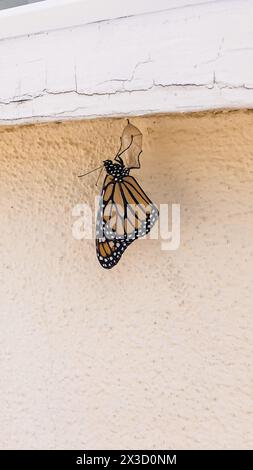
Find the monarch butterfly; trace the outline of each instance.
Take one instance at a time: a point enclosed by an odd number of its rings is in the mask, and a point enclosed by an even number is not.
[[[136,127],[131,125],[128,120],[128,125],[123,132],[121,140],[121,146],[126,140],[128,131],[132,132],[130,143],[123,151],[119,150],[114,160],[104,160],[101,172],[104,168],[106,173],[99,200],[96,224],[96,252],[98,260],[101,266],[106,269],[111,269],[118,263],[128,246],[135,240],[148,234],[158,218],[159,213],[157,208],[145,193],[135,178],[129,175],[131,168],[140,168],[139,156],[141,152],[141,139],[138,144],[139,137],[142,135]],[[127,166],[121,157],[124,152],[127,157]],[[135,136],[137,138],[133,146],[133,140]],[[132,154],[128,152],[132,145]],[[133,136],[133,130],[138,131]],[[136,165],[134,165],[133,158],[133,154],[135,161]]]
[[[140,186],[135,178],[129,175],[130,168],[125,167],[122,159],[118,156],[116,164],[109,160],[104,160],[104,167],[107,174],[104,180],[100,197],[96,226],[96,251],[98,260],[103,268],[110,269],[118,263],[122,255],[128,246],[135,240],[148,234],[158,218],[158,210]]]

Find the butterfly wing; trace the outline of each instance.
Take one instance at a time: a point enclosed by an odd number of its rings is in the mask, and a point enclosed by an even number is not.
[[[159,212],[157,208],[143,190],[137,181],[133,176],[126,176],[121,184],[122,189],[124,196],[125,201],[127,201],[127,205],[128,209],[127,214],[128,214],[127,223],[131,229],[131,221],[135,220],[134,239],[142,237],[149,233],[152,227],[153,227],[159,216]],[[128,230],[128,237],[132,237],[134,233],[130,234],[130,230]]]
[[[114,202],[115,194],[117,194],[118,184],[111,175],[107,175],[104,181],[102,191],[100,196],[99,203],[96,226],[96,245],[97,259],[103,268],[110,269],[116,265],[120,259],[123,253],[129,244],[127,240],[117,237],[116,230],[117,225],[120,232],[119,224],[120,226],[119,218],[117,210],[120,211],[120,206],[117,207]]]
[[[137,238],[145,236],[151,229],[158,218],[159,214],[156,207],[144,192],[134,177],[130,176],[125,176],[121,182],[116,180],[111,176],[107,175],[104,181],[102,192],[100,197],[96,228],[96,248],[98,260],[103,267],[109,269],[115,266],[128,246]]]

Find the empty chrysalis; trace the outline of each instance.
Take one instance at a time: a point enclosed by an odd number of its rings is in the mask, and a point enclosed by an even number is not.
[[[127,119],[127,124],[123,130],[120,140],[121,141],[121,145],[117,155],[121,155],[122,161],[123,159],[124,165],[128,168],[140,168],[140,163],[139,158],[142,151],[142,133],[137,127],[133,125]]]

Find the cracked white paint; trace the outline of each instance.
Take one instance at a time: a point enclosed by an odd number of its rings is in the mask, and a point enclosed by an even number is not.
[[[179,7],[167,10],[114,19],[14,38],[2,39],[0,45],[0,123],[4,123],[106,116],[131,115],[166,112],[198,111],[208,109],[253,107],[253,70],[251,66],[253,58],[253,3],[248,0],[232,1],[217,1],[185,6],[179,1]]]

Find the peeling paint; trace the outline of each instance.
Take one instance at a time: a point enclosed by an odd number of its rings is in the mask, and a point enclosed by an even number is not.
[[[137,115],[154,113],[181,112],[228,108],[253,107],[253,72],[249,65],[253,59],[253,2],[236,0],[232,2],[219,1],[193,5],[145,15],[145,19],[141,16],[123,18],[19,38],[0,41],[0,65],[2,72],[0,76],[0,123],[25,122],[62,118],[85,118],[107,116]]]

